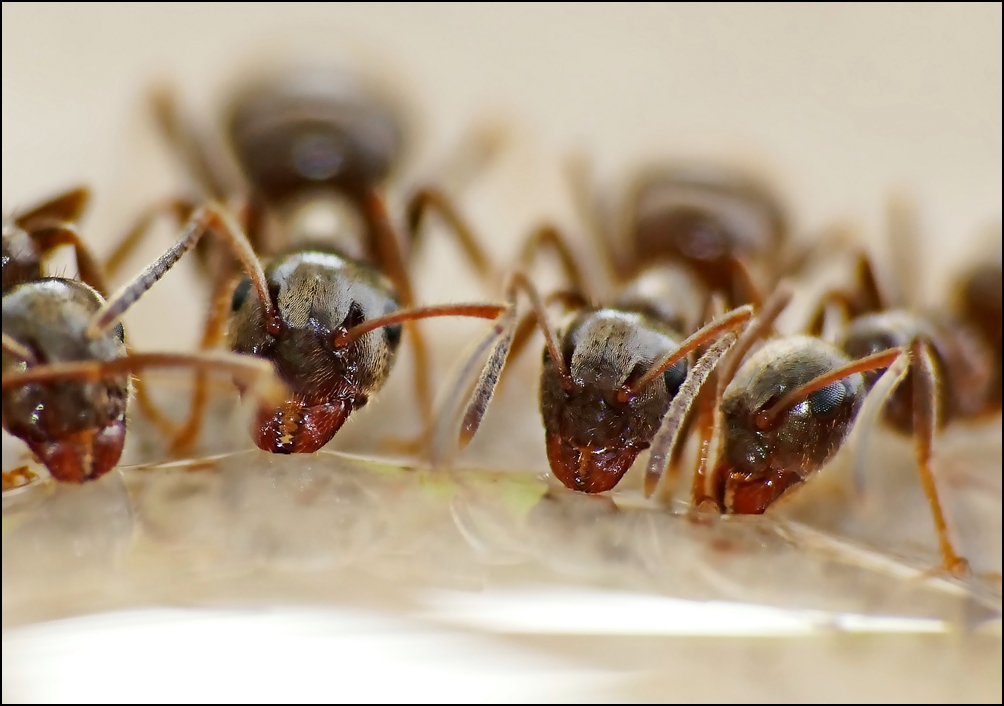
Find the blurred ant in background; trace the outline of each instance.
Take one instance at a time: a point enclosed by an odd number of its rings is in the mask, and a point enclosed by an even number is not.
[[[141,292],[195,244],[213,282],[212,300],[201,343],[202,348],[218,345],[230,320],[228,340],[232,350],[269,359],[294,394],[279,411],[260,411],[255,441],[262,449],[282,453],[315,451],[329,441],[353,409],[363,406],[386,380],[401,337],[401,324],[407,327],[414,348],[416,399],[426,421],[432,416],[427,348],[415,321],[432,316],[475,316],[492,319],[504,307],[484,305],[398,310],[416,305],[405,258],[385,205],[383,190],[403,150],[404,131],[396,110],[373,87],[346,73],[302,70],[259,83],[238,94],[227,111],[226,134],[247,186],[242,190],[228,185],[217,162],[167,92],[156,95],[155,111],[162,131],[211,201],[203,206],[183,198],[155,205],[139,221],[108,262],[114,270],[159,216],[166,214],[186,225],[183,240],[136,282],[133,292]],[[309,237],[300,216],[312,206],[333,202],[363,225],[359,234],[341,222],[321,240]],[[189,448],[199,433],[206,394],[203,378],[197,377],[191,413],[172,443],[176,453]],[[433,206],[451,210],[444,194],[427,188],[415,195],[408,210]],[[460,238],[478,270],[487,275],[487,259],[472,242]],[[354,234],[363,251],[354,257],[345,250]],[[238,221],[229,218],[222,202],[232,198]],[[240,253],[245,231],[250,251]],[[268,227],[268,218],[278,219],[278,228]],[[201,239],[206,231],[218,237]],[[268,261],[263,271],[258,258]]]
[[[722,293],[728,309],[747,304],[758,306],[780,276],[797,268],[804,254],[797,252],[790,240],[788,220],[779,200],[763,181],[733,168],[708,164],[671,164],[642,170],[629,187],[621,226],[614,228],[601,200],[594,192],[584,161],[570,163],[568,173],[576,206],[596,242],[615,282],[623,285],[657,263],[675,263],[695,276],[707,291]]]
[[[58,481],[79,483],[101,477],[117,464],[125,443],[127,402],[132,388],[131,372],[153,367],[185,367],[228,372],[248,383],[270,370],[251,358],[229,355],[136,354],[127,352],[124,330],[116,315],[97,324],[96,318],[105,304],[105,287],[99,268],[74,227],[89,199],[88,190],[80,188],[65,193],[3,221],[3,428],[24,441]],[[73,246],[80,280],[44,275],[44,263],[56,248],[64,245]],[[13,472],[12,484],[31,479],[30,471],[21,468]],[[120,315],[128,307],[116,307]]]

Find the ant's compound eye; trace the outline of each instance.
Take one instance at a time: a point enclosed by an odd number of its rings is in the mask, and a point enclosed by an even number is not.
[[[231,305],[231,311],[236,312],[241,308],[247,299],[251,289],[252,284],[250,278],[246,277],[240,281],[240,282],[234,290]]]
[[[841,380],[812,393],[807,398],[811,412],[814,416],[826,416],[835,412],[843,402],[847,393],[845,385]]]
[[[124,342],[124,325],[120,322],[115,325],[113,330],[116,337],[120,342]]]
[[[545,345],[542,355],[542,361],[545,365],[551,361],[551,356],[549,348]]]
[[[362,308],[358,302],[352,301],[350,305],[345,319],[342,325],[346,331],[360,325],[366,321],[366,317]]]
[[[397,324],[384,327],[388,347],[389,347],[391,351],[396,351],[399,346],[402,335],[402,324]]]
[[[663,378],[666,385],[668,394],[672,398],[676,396],[685,380],[687,375],[687,364],[686,360],[681,360],[663,373]]]

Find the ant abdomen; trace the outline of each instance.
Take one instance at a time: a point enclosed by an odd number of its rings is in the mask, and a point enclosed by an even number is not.
[[[114,468],[121,456],[126,433],[126,410],[130,389],[130,375],[125,373],[96,380],[62,380],[54,382],[38,382],[6,388],[3,392],[3,426],[27,443],[29,447],[45,464],[57,480],[77,483],[97,478]],[[87,329],[91,318],[104,303],[99,294],[87,285],[75,280],[49,278],[16,286],[3,296],[3,333],[31,353],[35,363],[54,364],[87,361],[112,361],[124,356],[125,349],[121,324],[98,337],[88,336]],[[26,362],[4,350],[3,369],[5,375],[27,369]]]
[[[626,401],[618,399],[619,392],[679,347],[679,338],[675,332],[657,320],[642,314],[614,309],[586,309],[575,315],[559,339],[565,365],[575,385],[567,390],[557,366],[545,349],[540,388],[540,406],[545,430],[547,455],[553,472],[565,486],[582,492],[597,493],[613,488],[630,467],[639,453],[648,447],[687,373],[687,363],[684,359],[668,370],[661,381],[654,382]]]
[[[315,70],[288,74],[247,89],[231,105],[228,123],[229,140],[244,173],[254,189],[268,201],[273,203],[315,187],[331,188],[357,196],[367,193],[386,179],[400,159],[404,143],[404,130],[396,110],[375,91],[347,73]]]
[[[759,514],[790,489],[798,485],[829,462],[846,439],[863,400],[866,389],[861,374],[852,374],[810,394],[801,402],[771,417],[767,412],[786,394],[822,375],[846,366],[851,361],[841,350],[819,339],[803,336],[770,340],[743,364],[725,390],[720,408],[723,425],[721,454],[714,475],[712,495],[722,511],[739,514]]]
[[[694,268],[712,289],[728,293],[736,299],[745,298],[750,292],[734,292],[736,280],[735,263],[759,263],[781,252],[786,234],[785,218],[775,198],[759,183],[730,171],[701,168],[678,167],[650,172],[642,176],[636,186],[633,206],[633,233],[635,256],[639,263],[662,259],[682,261]]]

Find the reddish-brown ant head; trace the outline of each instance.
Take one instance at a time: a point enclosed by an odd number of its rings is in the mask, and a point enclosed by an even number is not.
[[[229,336],[231,350],[271,360],[280,379],[288,386],[291,395],[276,408],[259,409],[253,436],[261,449],[278,453],[308,453],[318,450],[332,438],[353,410],[360,408],[385,383],[401,338],[401,326],[389,326],[371,331],[343,346],[337,338],[346,331],[368,320],[387,314],[399,308],[390,285],[376,274],[332,252],[300,251],[275,259],[266,270],[271,297],[282,322],[275,336],[267,330],[263,308],[249,279],[242,281],[234,291]]]
[[[780,251],[786,229],[785,218],[775,198],[759,183],[742,175],[705,166],[659,169],[642,175],[635,189],[632,230],[634,235],[636,254],[640,261],[649,262],[653,259],[667,259],[688,262],[714,290],[733,293],[733,298],[744,298],[745,292],[735,292],[735,273],[729,263],[737,259],[753,264]]]
[[[798,336],[769,341],[743,364],[725,390],[720,409],[723,426],[720,451],[714,474],[713,496],[725,513],[760,514],[785,493],[825,465],[845,441],[864,398],[865,389],[861,374],[855,373],[808,395],[806,399],[768,418],[766,412],[787,393],[825,373],[836,370],[850,362],[842,352],[819,339]]]
[[[373,89],[347,73],[319,71],[302,71],[254,86],[240,95],[233,104],[229,119],[229,137],[238,160],[249,181],[268,200],[279,200],[310,187],[332,187],[353,194],[363,193],[384,181],[401,156],[404,138],[397,111]]]
[[[540,405],[546,436],[546,449],[552,472],[567,488],[589,493],[599,493],[613,488],[630,467],[639,453],[649,446],[673,398],[686,378],[687,362],[683,360],[625,402],[619,401],[618,392],[668,356],[679,345],[674,333],[654,320],[637,313],[608,309],[591,309],[578,313],[562,335],[560,343],[565,364],[574,383],[569,390],[549,352],[545,348],[540,390]]]
[[[3,393],[3,425],[10,433],[24,440],[57,480],[79,483],[99,477],[113,468],[120,458],[126,434],[125,415],[130,383],[128,375],[117,375],[98,381],[65,381],[27,384],[6,389]],[[53,278],[18,286],[3,296],[3,332],[31,352],[36,364],[94,360],[109,361],[125,354],[122,326],[113,327],[108,333],[93,339],[85,333],[91,317],[103,302],[98,294],[88,286],[76,281]],[[3,367],[4,373],[27,369],[27,364],[4,351]]]

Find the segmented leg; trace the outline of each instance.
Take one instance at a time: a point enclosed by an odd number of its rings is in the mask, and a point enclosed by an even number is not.
[[[910,351],[913,375],[913,402],[914,438],[918,472],[922,486],[929,503],[937,535],[944,568],[953,575],[960,577],[969,574],[969,563],[957,554],[949,536],[948,528],[931,468],[932,445],[937,426],[938,380],[929,345],[925,341],[917,340],[911,344]]]
[[[201,432],[203,419],[208,401],[208,380],[204,371],[197,370],[193,380],[193,391],[188,415],[185,421],[173,436],[170,446],[171,454],[182,456],[191,449]],[[230,309],[230,304],[236,284],[236,279],[227,279],[216,287],[211,299],[211,303],[199,345],[201,351],[217,347],[222,342]]]

